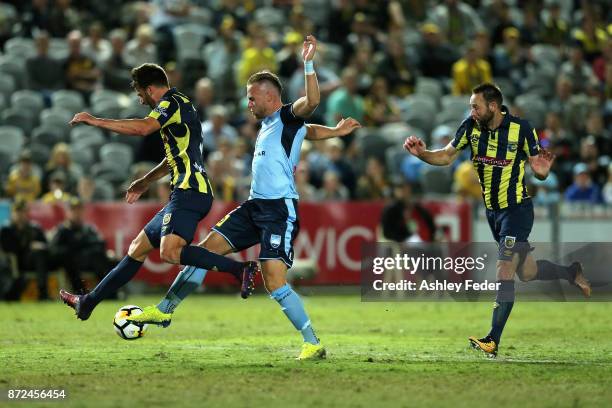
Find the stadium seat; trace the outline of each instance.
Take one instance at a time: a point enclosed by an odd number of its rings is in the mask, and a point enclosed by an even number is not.
[[[415,95],[405,98],[400,102],[401,116],[404,121],[410,125],[423,130],[428,133],[430,132],[435,124],[433,118],[433,116],[437,110],[436,102],[431,97],[427,97],[424,95]]]
[[[105,89],[100,89],[93,92],[91,96],[91,106],[93,107],[102,105],[107,106],[113,106],[124,107],[129,106],[130,102],[127,96],[119,92],[111,90]]]
[[[95,183],[94,199],[101,201],[110,201],[116,199],[115,189],[111,183],[103,179],[98,179]]]
[[[14,155],[10,152],[3,150],[0,147],[0,172],[4,175],[6,175],[9,171],[14,159]]]
[[[399,174],[402,161],[409,153],[401,146],[390,146],[385,152],[385,160],[387,171],[391,174]]]
[[[452,190],[452,176],[449,168],[445,167],[425,166],[421,169],[420,176],[420,182],[423,193],[428,194],[449,194]]]
[[[45,124],[37,127],[33,129],[31,139],[33,142],[41,144],[46,146],[51,147],[58,143],[67,141],[67,137],[66,128],[62,126],[53,125],[49,124]]]
[[[450,110],[455,112],[460,111],[466,112],[470,109],[469,102],[469,96],[461,96],[448,94],[443,96],[442,96],[440,101],[441,103],[442,110]]]
[[[11,95],[11,106],[15,108],[21,109],[25,109],[30,111],[34,117],[38,117],[41,111],[44,109],[45,105],[42,95],[38,92],[24,89],[25,90],[19,90],[15,92]]]
[[[553,96],[555,92],[555,85],[557,74],[557,66],[546,63],[532,67],[524,82],[524,91],[529,93],[536,94],[545,99]]]
[[[107,163],[115,165],[119,169],[123,170],[126,174],[133,161],[133,152],[131,146],[121,143],[112,142],[106,144],[101,147],[99,152],[100,156],[100,161],[103,163]]]
[[[385,151],[393,144],[386,140],[376,129],[370,128],[362,128],[357,131],[355,140],[364,158],[375,156],[382,162],[385,158]]]
[[[150,113],[151,109],[147,106],[138,104],[134,104],[122,110],[120,116],[122,118],[144,118]]]
[[[100,179],[112,184],[113,186],[117,186],[125,181],[129,177],[128,173],[124,170],[118,167],[116,163],[100,162],[93,165],[90,172],[96,179]]]
[[[36,48],[33,40],[29,38],[19,37],[14,37],[7,40],[4,47],[5,52],[7,56],[15,56],[19,58],[24,60],[28,58],[36,55]]]
[[[15,126],[23,130],[26,135],[29,135],[36,124],[36,120],[29,111],[11,107],[4,110],[0,115],[2,124],[5,125]]]
[[[53,93],[51,97],[52,105],[54,108],[58,108],[63,109],[72,113],[76,113],[85,109],[85,102],[83,96],[79,93],[75,91],[69,90],[58,90]]]
[[[85,171],[86,174],[91,167],[92,167],[95,162],[95,158],[91,148],[87,146],[76,146],[71,144],[71,157],[73,162],[79,164]]]
[[[33,162],[42,168],[44,168],[49,158],[51,149],[46,145],[34,142],[32,142],[28,145],[28,149],[30,150]]]
[[[422,77],[418,77],[416,81],[415,90],[415,95],[426,95],[431,97],[437,105],[439,101],[443,94],[443,90],[442,85],[438,80],[432,78]]]
[[[68,57],[69,53],[69,49],[67,41],[65,38],[51,38],[49,42],[49,48],[48,55],[52,58],[58,60],[63,60]]]
[[[24,131],[20,128],[15,126],[5,125],[0,127],[0,140],[2,140],[2,143],[0,143],[0,149],[1,151],[9,153],[14,159],[22,149],[25,141],[25,135]]]
[[[0,72],[0,94],[2,94],[6,101],[17,88],[16,82],[12,75],[4,72]]]
[[[553,45],[547,44],[534,44],[530,49],[531,56],[533,61],[544,62],[553,66],[560,66],[562,60],[559,48]]]
[[[40,124],[59,127],[63,127],[66,134],[69,133],[70,126],[69,122],[74,116],[71,112],[60,108],[48,108],[43,110],[40,114]]]
[[[173,31],[175,43],[177,46],[177,56],[179,61],[184,61],[188,59],[199,59],[200,57],[201,51],[206,39],[212,38],[214,35],[213,31],[208,27],[198,24],[187,23],[177,26]]]
[[[0,72],[2,72],[12,76],[15,81],[17,88],[22,88],[25,84],[25,60],[12,56],[5,55],[5,56],[0,57]]]
[[[280,9],[268,6],[265,7],[260,7],[255,10],[254,19],[257,22],[263,27],[269,27],[274,30],[281,33],[287,21],[286,17]]]
[[[105,137],[104,133],[101,129],[93,127],[85,126],[74,126],[70,131],[70,136],[69,138],[72,146],[79,147],[98,148],[107,142],[107,138]]]
[[[547,110],[546,104],[538,95],[530,94],[524,94],[519,96],[515,99],[515,103],[522,111],[524,115],[524,118],[530,122],[531,126],[537,129],[541,129],[545,124],[545,118]]]
[[[509,105],[512,100],[517,96],[519,91],[513,81],[508,78],[498,77],[494,77],[493,81],[501,90],[504,97],[504,104]]]

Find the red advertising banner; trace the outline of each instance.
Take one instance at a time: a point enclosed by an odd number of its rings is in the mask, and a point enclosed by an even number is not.
[[[300,232],[294,244],[295,259],[313,259],[319,267],[316,276],[303,284],[325,285],[360,284],[361,246],[364,242],[376,242],[380,218],[384,203],[380,202],[330,202],[326,203],[299,203]],[[96,227],[106,240],[108,248],[120,255],[126,254],[132,240],[161,207],[157,204],[143,202],[130,205],[118,202],[89,204],[85,210],[85,219]],[[440,201],[429,201],[422,204],[433,214],[436,223],[449,241],[471,242],[471,212],[469,204]],[[150,283],[168,285],[174,280],[179,267],[161,262],[157,249],[150,254],[137,278]],[[64,220],[64,207],[36,203],[31,208],[32,218],[48,231]],[[210,228],[237,204],[215,202],[210,213],[200,224],[193,243],[201,241],[207,234]],[[224,273],[209,273],[206,279],[206,285],[233,283],[235,279]],[[258,258],[259,246],[231,255],[237,259],[244,260]]]

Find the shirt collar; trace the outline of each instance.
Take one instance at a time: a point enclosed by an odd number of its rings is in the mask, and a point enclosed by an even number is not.
[[[277,119],[280,114],[281,106],[278,110],[271,114],[267,116],[262,120],[262,124],[267,126],[271,124]]]

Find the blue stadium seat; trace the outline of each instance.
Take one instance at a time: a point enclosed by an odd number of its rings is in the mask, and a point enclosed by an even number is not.
[[[59,108],[72,113],[76,113],[85,109],[85,102],[83,96],[79,93],[75,91],[69,90],[58,90],[53,93],[51,97],[52,105],[55,108]]]
[[[99,152],[100,156],[100,161],[103,163],[107,163],[115,165],[119,169],[124,170],[126,174],[133,161],[133,152],[131,146],[121,143],[110,142],[101,147]]]
[[[67,136],[65,127],[50,124],[46,124],[37,127],[33,129],[31,139],[33,142],[52,147],[58,143],[67,141]]]
[[[11,106],[15,108],[29,110],[33,116],[37,118],[45,106],[44,100],[42,96],[39,92],[23,89],[25,90],[19,90],[15,92],[11,95]]]
[[[0,115],[1,121],[3,125],[15,126],[23,130],[26,135],[29,135],[36,124],[37,121],[30,111],[12,107],[10,108],[4,109]]]

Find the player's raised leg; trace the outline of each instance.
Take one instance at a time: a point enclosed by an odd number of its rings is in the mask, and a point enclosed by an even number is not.
[[[132,242],[129,248],[128,253],[119,263],[116,267],[112,269],[92,291],[84,295],[80,295],[72,294],[64,290],[60,290],[60,297],[64,302],[75,310],[78,319],[87,320],[90,316],[96,306],[103,300],[109,297],[133,278],[141,267],[146,257],[153,248],[144,228]],[[155,218],[151,221],[154,222]]]
[[[274,259],[272,260],[262,260],[262,274],[265,286],[271,297],[278,302],[282,310],[293,325],[302,335],[304,341],[301,352],[297,359],[302,360],[325,358],[326,354],[326,350],[320,342],[315,333],[310,320],[302,302],[299,296],[286,281],[287,265],[281,260]]]
[[[574,285],[580,289],[585,297],[589,297],[591,293],[591,287],[590,283],[585,276],[581,262],[574,262],[567,266],[556,264],[547,260],[537,260],[529,253],[522,268],[519,268],[518,275],[522,281],[545,280],[545,281],[563,279]]]
[[[202,283],[207,273],[206,269],[191,266],[187,266],[179,273],[166,295],[158,305],[149,306],[143,309],[143,313],[133,318],[135,322],[155,324],[165,327],[170,326],[173,311],[187,296],[198,288]],[[208,235],[199,245],[216,254],[223,255],[233,252],[232,246],[219,234],[212,230]],[[258,269],[250,266],[244,269],[240,277],[242,285],[241,290],[241,294],[243,298],[248,297],[252,292],[254,288],[254,281]]]

